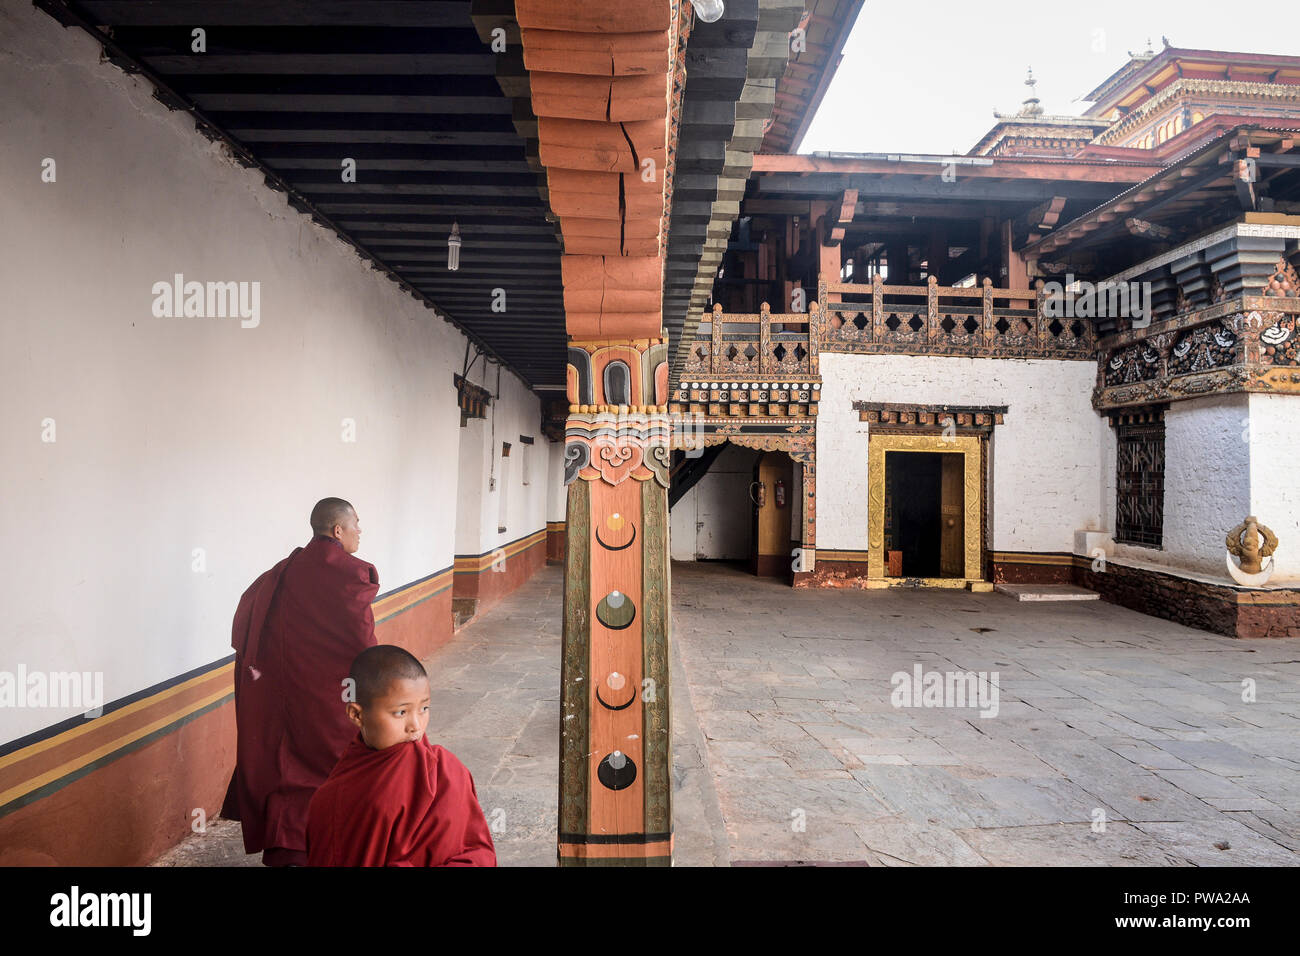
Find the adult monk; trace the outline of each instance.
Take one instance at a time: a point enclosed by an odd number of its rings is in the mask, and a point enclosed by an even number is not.
[[[237,762],[223,808],[224,817],[241,820],[246,853],[263,852],[263,863],[272,866],[306,865],[306,815],[309,802],[357,731],[344,712],[345,679],[357,654],[376,643],[371,605],[379,586],[376,567],[353,556],[359,547],[361,532],[355,508],[342,498],[324,498],[316,504],[311,513],[312,540],[258,578],[242,596],[234,618],[232,644],[235,650],[235,695],[237,730]]]

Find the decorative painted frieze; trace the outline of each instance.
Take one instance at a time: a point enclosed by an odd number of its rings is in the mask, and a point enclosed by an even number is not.
[[[1101,411],[1123,407],[1240,392],[1300,394],[1300,355],[1296,327],[1300,311],[1300,298],[1265,296],[1238,296],[1191,313],[1154,323],[1148,329],[1124,331],[1101,341],[1097,385],[1093,395],[1093,406]]]

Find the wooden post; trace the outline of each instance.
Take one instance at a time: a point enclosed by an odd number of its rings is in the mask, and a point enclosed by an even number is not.
[[[926,340],[932,344],[938,341],[940,330],[938,312],[938,281],[936,276],[932,274],[927,279],[926,294],[927,299],[926,310]]]
[[[1007,268],[1006,288],[1010,290],[1026,290],[1024,299],[1012,300],[1012,306],[1025,309],[1033,297],[1027,293],[1031,290],[1027,267],[1022,257],[1012,248],[1013,236],[1013,221],[1008,219],[1001,222],[1001,243],[1002,261]]]
[[[770,305],[766,302],[762,302],[760,309],[760,337],[758,363],[758,373],[763,376],[768,372],[771,361],[769,357],[769,351],[771,344],[771,328]]]
[[[878,271],[872,278],[872,293],[871,297],[872,319],[870,324],[871,332],[871,341],[883,341],[884,337],[883,332],[883,279]]]
[[[986,276],[983,281],[982,288],[982,320],[983,342],[985,347],[991,347],[996,333],[994,320],[992,282],[990,278]]]
[[[887,245],[887,264],[889,283],[893,285],[909,285],[910,269],[908,246],[906,240],[896,240]]]
[[[941,281],[948,262],[947,227],[942,224],[935,224],[931,226],[928,238],[927,253],[927,263],[929,275]]]
[[[722,329],[723,325],[722,314],[722,308],[720,304],[715,304],[713,308],[711,345],[711,351],[709,367],[710,373],[716,375],[720,373],[722,341]]]
[[[819,362],[821,323],[821,310],[817,301],[810,304],[808,323],[808,366],[810,374],[815,376],[819,375]]]
[[[560,865],[671,865],[672,841],[668,647],[670,611],[667,532],[670,426],[666,411],[667,342],[657,338],[569,343],[570,365],[581,365],[569,381],[590,383],[591,403],[579,403],[571,390],[565,453],[569,537],[565,565],[558,853]],[[613,362],[626,364],[633,402],[625,415],[604,392],[605,371]]]

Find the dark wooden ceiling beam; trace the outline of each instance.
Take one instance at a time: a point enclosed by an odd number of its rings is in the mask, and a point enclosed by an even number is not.
[[[224,0],[218,3],[207,0],[82,0],[78,5],[93,22],[118,26],[246,26],[299,28],[305,23],[346,27],[435,28],[463,28],[468,21],[469,2],[412,3],[408,0],[369,0],[362,4],[347,0]]]
[[[1106,183],[1033,181],[1005,181],[972,179],[944,182],[936,169],[934,176],[893,177],[887,180],[878,177],[858,175],[830,175],[768,174],[759,179],[759,194],[765,198],[814,196],[831,199],[847,188],[857,189],[862,200],[867,201],[883,197],[939,199],[944,196],[959,199],[983,201],[1043,201],[1061,195],[1071,198],[1088,198],[1103,201],[1115,195],[1116,187]]]

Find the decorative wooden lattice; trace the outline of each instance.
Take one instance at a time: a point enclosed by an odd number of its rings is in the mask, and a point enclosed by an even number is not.
[[[1165,433],[1163,420],[1117,425],[1117,485],[1115,541],[1157,547],[1162,545],[1165,447]]]

